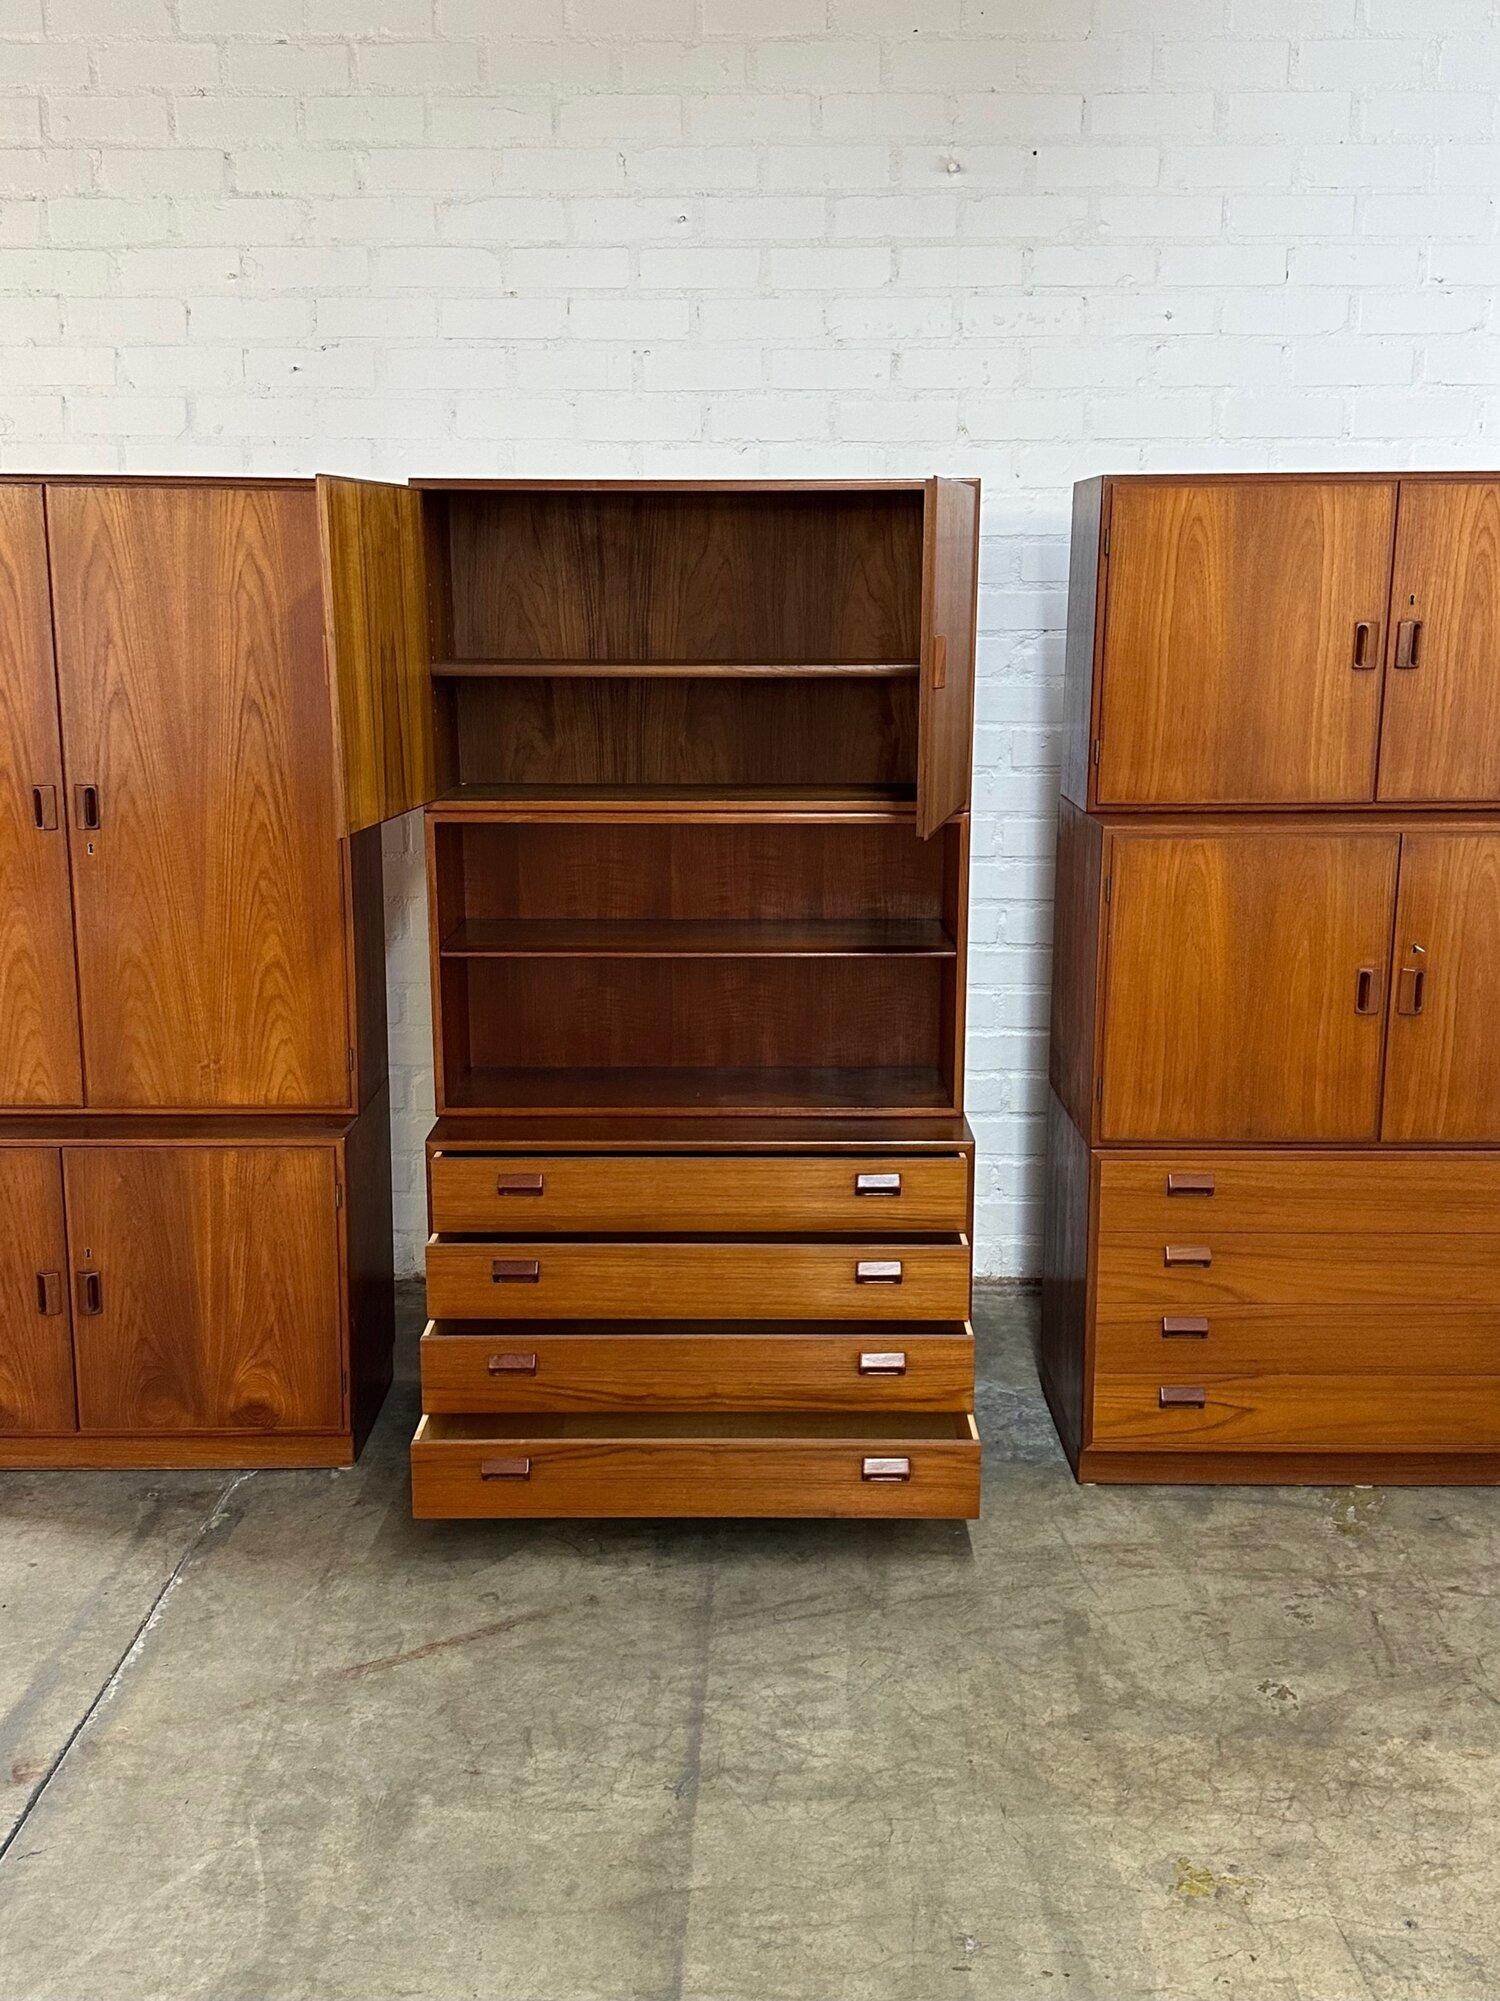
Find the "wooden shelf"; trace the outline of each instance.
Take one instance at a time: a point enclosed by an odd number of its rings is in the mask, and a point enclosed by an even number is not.
[[[492,784],[466,784],[447,790],[428,810],[439,817],[582,819],[741,819],[802,817],[913,819],[915,812],[915,787],[907,785],[869,786],[736,786],[656,785],[617,786]]]
[[[810,919],[770,921],[699,919],[583,919],[469,920],[457,926],[441,943],[443,958],[606,957],[644,958],[832,957],[907,955],[953,958],[956,944],[937,919],[889,920]]]
[[[646,660],[626,661],[591,661],[500,659],[454,659],[433,662],[431,674],[437,680],[488,679],[796,678],[811,677],[915,678],[920,670],[918,661],[751,662]]]
[[[805,1111],[810,1112],[953,1110],[952,1092],[936,1067],[696,1068],[655,1067],[471,1068],[447,1083],[446,1110],[529,1111],[617,1110],[635,1112]]]

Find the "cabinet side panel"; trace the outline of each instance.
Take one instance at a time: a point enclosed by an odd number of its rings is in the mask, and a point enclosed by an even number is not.
[[[1106,484],[1102,477],[1076,483],[1074,488],[1070,551],[1061,776],[1062,796],[1080,808],[1087,807],[1094,684],[1103,561],[1101,541]]]
[[[1045,1184],[1042,1305],[1039,1367],[1042,1384],[1062,1442],[1075,1469],[1084,1439],[1084,1411],[1087,1377],[1088,1289],[1091,1160],[1087,1145],[1055,1095],[1049,1098]]]
[[[1095,1099],[1101,872],[1103,833],[1100,825],[1067,800],[1060,800],[1055,874],[1049,1081],[1075,1124],[1086,1134],[1092,1133]]]
[[[393,1370],[394,1316],[393,1238],[391,1144],[388,1088],[382,1088],[352,1125],[345,1143],[346,1267],[349,1334],[349,1410],[356,1451],[361,1449],[389,1388]]]
[[[382,846],[380,827],[371,827],[351,837],[347,844],[347,867],[351,922],[351,958],[356,1071],[354,1104],[361,1107],[386,1086],[388,1075],[388,1040]]]

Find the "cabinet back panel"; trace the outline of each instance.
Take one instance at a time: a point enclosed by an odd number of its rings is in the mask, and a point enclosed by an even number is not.
[[[928,959],[470,961],[466,967],[468,1055],[470,1067],[736,1068],[938,1066],[942,1044],[939,964]]]
[[[921,592],[922,500],[920,493],[715,494],[592,493],[454,493],[446,501],[455,657],[522,660],[835,662],[917,659]]]
[[[536,679],[460,682],[452,687],[462,784],[627,785],[916,785],[917,693],[915,680],[789,678],[763,681],[698,679]]]
[[[937,918],[943,916],[943,841],[920,842],[907,824],[677,826],[478,824],[436,826],[437,851],[453,853],[455,865],[437,870],[441,936],[465,919],[654,919]]]

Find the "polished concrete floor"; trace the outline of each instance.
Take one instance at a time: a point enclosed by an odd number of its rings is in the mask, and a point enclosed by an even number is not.
[[[671,2001],[1128,2001],[1137,1997],[1494,2001],[1500,1981],[1500,1491],[1077,1489],[1064,1467],[1034,1385],[1028,1298],[996,1293],[984,1304],[986,1496],[983,1522],[968,1525],[416,1525],[409,1519],[403,1457],[416,1397],[397,1392],[360,1467],[340,1474],[0,1475],[0,1996],[129,1997]]]

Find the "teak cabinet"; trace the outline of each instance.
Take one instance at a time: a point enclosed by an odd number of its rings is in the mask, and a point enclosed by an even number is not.
[[[338,782],[348,739],[325,653],[326,561],[312,482],[0,479],[0,1184],[10,1195],[0,1266],[0,1464],[335,1464],[349,1460],[389,1381],[391,1328],[389,1156],[378,834],[345,838]]]
[[[1500,481],[1466,476],[1266,476],[1092,480],[1077,490],[1070,607],[1067,741],[1058,846],[1042,1377],[1079,1476],[1100,1479],[1493,1479],[1500,1475],[1500,1074],[1493,1030],[1500,993]]]
[[[421,1425],[411,1450],[418,1515],[973,1515],[979,1503],[969,1304],[973,1145],[961,1112],[978,490],[968,481],[878,483],[320,483],[328,531],[329,627],[340,699],[343,808],[351,829],[426,805],[438,1119],[429,1147],[431,1223]]]

